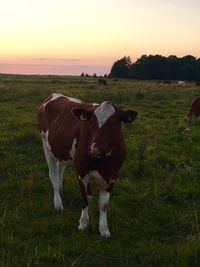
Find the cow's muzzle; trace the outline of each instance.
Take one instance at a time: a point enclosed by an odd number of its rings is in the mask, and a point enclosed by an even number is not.
[[[92,143],[90,147],[89,152],[92,157],[99,158],[103,158],[111,155],[112,151],[111,149],[111,151],[107,153],[101,148],[97,146],[95,142],[93,143]]]
[[[102,152],[100,148],[95,144],[97,143],[92,143],[89,149],[89,152],[91,156],[96,157],[101,157],[102,156]]]

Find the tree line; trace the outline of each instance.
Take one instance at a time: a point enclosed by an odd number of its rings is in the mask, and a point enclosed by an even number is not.
[[[125,78],[147,80],[179,80],[196,81],[200,81],[200,57],[198,59],[191,55],[188,55],[180,58],[176,56],[172,55],[167,57],[160,55],[142,55],[136,62],[132,62],[129,56],[126,56],[116,61],[112,66],[109,76],[113,78]]]

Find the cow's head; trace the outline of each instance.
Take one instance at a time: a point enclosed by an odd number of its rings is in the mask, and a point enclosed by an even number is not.
[[[106,101],[97,106],[92,109],[76,108],[72,110],[74,116],[81,121],[87,121],[91,138],[91,141],[88,148],[88,152],[92,157],[96,157],[100,158],[110,156],[115,148],[119,143],[122,137],[121,130],[121,122],[131,123],[137,116],[137,112],[132,110],[127,110],[125,111],[121,109]]]

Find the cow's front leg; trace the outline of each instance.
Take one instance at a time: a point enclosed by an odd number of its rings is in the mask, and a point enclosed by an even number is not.
[[[87,175],[83,178],[79,177],[79,181],[80,187],[82,198],[82,209],[81,216],[79,221],[79,225],[78,229],[81,230],[86,230],[87,227],[89,222],[88,205],[88,200],[90,200],[91,196],[92,195],[88,195],[89,181],[89,176]],[[90,192],[91,194],[91,191]]]
[[[101,235],[102,236],[107,238],[110,237],[110,233],[108,228],[107,219],[107,207],[109,202],[110,194],[109,192],[105,191],[100,191],[99,194],[99,208],[100,212],[99,223],[99,231]]]

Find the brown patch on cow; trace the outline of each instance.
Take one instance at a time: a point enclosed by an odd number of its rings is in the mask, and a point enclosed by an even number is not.
[[[198,87],[200,87],[200,81],[196,81],[195,85]]]
[[[190,121],[194,118],[198,118],[200,115],[200,97],[197,97],[192,103],[192,104],[188,113],[188,118]]]

